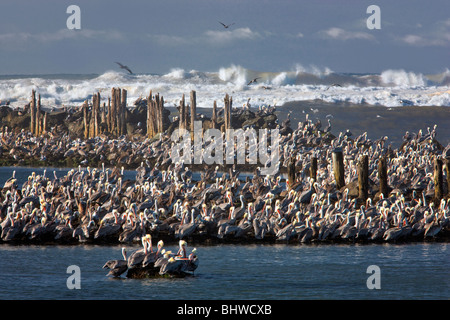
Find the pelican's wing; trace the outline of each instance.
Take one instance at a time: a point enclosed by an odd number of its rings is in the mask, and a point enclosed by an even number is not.
[[[127,66],[123,67],[131,74],[133,73]]]

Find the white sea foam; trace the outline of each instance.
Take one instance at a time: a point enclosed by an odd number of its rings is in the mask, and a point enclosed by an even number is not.
[[[119,71],[108,71],[98,76],[46,76],[0,77],[0,101],[10,101],[13,107],[22,107],[29,102],[32,88],[40,95],[44,107],[60,107],[66,105],[81,105],[85,99],[90,99],[94,93],[100,92],[103,102],[107,101],[113,87],[119,87],[127,90],[128,105],[132,106],[137,98],[148,96],[150,90],[163,96],[167,106],[178,105],[182,95],[189,96],[189,92],[194,89],[197,93],[197,106],[211,108],[215,100],[222,107],[224,97],[227,93],[233,97],[233,106],[240,107],[250,98],[252,107],[264,105],[281,105],[287,102],[319,99],[328,102],[345,102],[392,107],[408,105],[426,106],[430,105],[443,106],[450,106],[450,73],[448,69],[437,75],[426,75],[400,70],[387,70],[379,74],[337,74],[327,68],[307,67],[298,64],[291,70],[276,72],[254,71],[238,65],[231,65],[212,72],[204,72],[195,70],[187,71],[181,68],[174,68],[164,75],[146,74],[130,74]],[[257,82],[250,85],[246,84],[254,78],[258,78]]]
[[[404,70],[386,70],[381,73],[381,78],[383,82],[388,85],[393,84],[397,86],[407,86],[405,87],[414,86],[426,86],[426,81],[421,73],[417,74],[412,72],[407,72]]]

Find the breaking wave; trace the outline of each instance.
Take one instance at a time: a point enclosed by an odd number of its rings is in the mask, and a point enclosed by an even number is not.
[[[251,70],[235,64],[206,72],[195,70],[187,71],[181,68],[173,68],[165,74],[129,74],[125,72],[109,70],[99,75],[52,75],[30,76],[0,76],[0,101],[9,101],[13,107],[22,107],[29,102],[31,90],[35,89],[41,96],[43,107],[60,107],[66,105],[79,105],[85,100],[91,98],[94,93],[99,92],[105,101],[110,97],[112,87],[121,87],[128,91],[128,105],[132,106],[137,98],[147,96],[150,90],[155,93],[159,91],[168,106],[177,105],[183,94],[188,95],[191,90],[197,90],[197,103],[199,107],[211,108],[216,100],[219,106],[226,93],[233,96],[233,106],[238,107],[244,104],[250,97],[252,106],[265,105],[281,105],[287,102],[318,99],[327,102],[345,102],[392,107],[408,105],[426,106],[430,105],[441,106],[450,106],[450,69],[438,74],[428,75],[402,70],[389,69],[377,74],[363,74],[337,73],[327,68],[297,64],[290,70],[277,72]],[[257,82],[247,85],[251,80],[256,78]]]

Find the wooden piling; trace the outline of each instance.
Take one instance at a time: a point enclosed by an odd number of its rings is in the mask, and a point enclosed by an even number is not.
[[[214,100],[213,107],[212,116],[211,120],[212,124],[211,127],[215,129],[217,126],[217,105],[216,100]]]
[[[287,171],[288,173],[288,177],[289,189],[291,189],[296,181],[295,162],[296,164],[295,157],[291,157],[288,163]]]
[[[30,107],[31,116],[30,123],[30,130],[33,136],[35,133],[35,123],[36,105],[36,100],[35,91],[33,88],[32,93]]]
[[[336,189],[340,189],[345,186],[345,173],[343,159],[343,153],[341,148],[336,148],[332,153],[333,170],[336,183]]]
[[[230,97],[227,93],[224,99],[224,122],[225,130],[233,128],[232,127],[231,115],[232,105],[232,97]]]
[[[187,129],[187,118],[185,102],[185,95],[183,94],[181,99],[180,102],[179,111],[180,115],[179,124],[179,129]]]
[[[439,205],[440,200],[443,198],[443,164],[442,159],[436,157],[434,161],[434,180],[435,188],[434,197],[434,201],[436,205]]]
[[[190,130],[191,140],[195,139],[194,138],[194,123],[196,119],[196,91],[192,90],[190,93]]]
[[[111,107],[111,97],[109,97],[108,100],[107,110],[106,121],[107,129],[108,133],[111,132],[111,112],[112,114]]]
[[[158,110],[157,123],[158,123],[157,127],[158,129],[158,133],[160,133],[164,132],[164,124],[163,120],[164,110],[164,98],[161,96],[160,100],[159,98]]]
[[[147,98],[147,137],[152,139],[153,135],[152,114],[152,90],[150,90],[149,95]]]
[[[44,113],[43,120],[42,133],[44,133],[44,135],[47,131],[47,114],[49,113],[45,112]]]
[[[88,104],[87,100],[85,100],[82,106],[83,114],[84,133],[84,138],[87,139],[89,134],[89,129],[88,112]]]
[[[126,89],[122,89],[121,92],[120,108],[119,117],[120,120],[119,121],[120,125],[119,130],[119,135],[124,135],[127,133],[126,126],[126,120],[127,100],[127,91]]]
[[[379,190],[380,196],[382,193],[384,197],[388,197],[389,192],[388,187],[387,165],[387,163],[386,158],[387,157],[383,156],[379,159],[378,164],[378,172],[379,186]]]
[[[147,100],[147,137],[151,138],[158,133],[164,132],[164,98],[159,96],[159,94],[155,94],[153,98],[151,90]],[[181,120],[182,113],[181,110],[181,102],[180,105],[180,118],[179,127],[181,130],[183,123]]]
[[[115,134],[116,130],[116,101],[117,97],[116,88],[112,88],[111,93],[111,97],[110,116],[110,132],[111,134]]]
[[[100,122],[102,126],[103,129],[98,129],[100,130],[100,133],[102,133],[102,131],[107,126],[106,113],[106,104],[104,101],[100,114]]]
[[[99,122],[100,113],[100,92],[97,92],[97,94],[94,94],[93,97],[93,107],[92,114],[94,122],[93,121],[94,128],[93,137],[97,137],[100,133],[99,127],[100,121]]]
[[[40,124],[41,113],[40,108],[41,110],[41,97],[39,93],[38,96],[36,108],[35,121],[35,127],[36,125],[35,132],[35,136],[39,136],[41,133],[41,122]]]
[[[317,181],[317,170],[318,168],[317,159],[316,157],[312,157],[311,159],[310,168],[310,178],[315,181]]]
[[[369,181],[369,162],[368,157],[367,155],[363,155],[360,159],[360,160],[357,167],[358,179],[358,188],[359,194],[358,198],[365,201],[368,197]]]
[[[450,195],[450,159],[445,159],[444,162],[444,170],[446,174],[447,186],[447,195]]]

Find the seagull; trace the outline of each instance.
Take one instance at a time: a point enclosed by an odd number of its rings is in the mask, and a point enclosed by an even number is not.
[[[219,21],[220,24],[223,25],[224,29],[225,27],[226,29],[235,24],[234,22],[228,25],[225,24]]]
[[[134,74],[133,73],[129,68],[130,67],[120,64],[122,63],[116,62],[114,63],[116,63],[121,67],[119,68],[124,69],[127,70],[130,74]]]
[[[256,78],[255,78],[249,82],[248,83],[247,85],[249,85],[253,83],[256,83],[258,81],[256,80],[260,78],[258,77]]]

